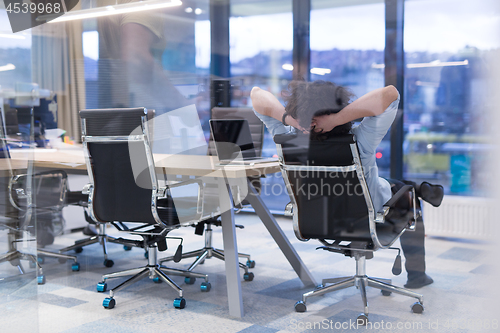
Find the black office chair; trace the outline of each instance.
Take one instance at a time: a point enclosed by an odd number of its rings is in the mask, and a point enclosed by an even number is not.
[[[68,252],[73,250],[77,253],[81,253],[83,251],[83,247],[86,246],[98,243],[102,246],[104,258],[103,265],[109,268],[114,265],[114,261],[108,258],[107,242],[123,245],[124,251],[129,251],[134,247],[142,247],[142,242],[138,242],[130,239],[125,239],[121,237],[117,238],[109,235],[106,232],[107,223],[95,222],[90,216],[88,212],[88,199],[87,188],[82,191],[68,191],[67,196],[67,205],[74,205],[84,207],[84,218],[90,225],[95,226],[96,234],[92,235],[93,230],[90,227],[88,230],[92,231],[91,233],[85,234],[91,236],[78,240],[72,245],[59,250],[60,253]],[[150,121],[154,115],[154,110],[149,110],[148,115]],[[153,127],[151,125],[149,129],[151,137],[152,135]],[[145,256],[147,259],[148,254],[146,250]]]
[[[324,246],[318,248],[356,258],[356,275],[323,280],[321,286],[314,290],[303,294],[302,300],[295,304],[295,311],[300,312],[306,311],[306,301],[309,297],[322,295],[329,292],[355,286],[360,290],[364,306],[364,312],[358,318],[358,323],[364,324],[368,322],[368,306],[366,294],[367,285],[381,290],[383,295],[389,296],[392,292],[419,299],[412,307],[413,313],[421,313],[423,309],[423,296],[412,291],[392,285],[390,279],[373,278],[366,275],[365,260],[372,258],[375,251],[388,248],[406,231],[414,230],[416,220],[420,213],[417,209],[415,191],[411,185],[404,186],[386,203],[381,212],[375,212],[361,164],[355,137],[351,135],[340,136],[321,141],[309,140],[309,136],[300,134],[285,134],[275,136],[283,177],[290,194],[291,202],[287,208],[287,212],[293,214],[294,230],[298,240],[318,239]],[[413,199],[413,209],[402,211],[394,207],[395,203],[409,198]],[[399,254],[392,272],[398,274],[402,271]]]
[[[66,197],[67,205],[74,205],[83,207],[85,220],[90,224],[96,226],[97,234],[83,239],[77,240],[74,244],[59,250],[60,254],[66,252],[73,250],[77,253],[81,253],[83,251],[83,247],[97,243],[98,243],[102,246],[104,257],[103,265],[107,267],[111,267],[114,265],[114,261],[108,258],[107,242],[124,245],[123,246],[126,251],[133,249],[131,247],[142,247],[142,243],[137,241],[120,237],[118,238],[111,236],[106,233],[106,222],[94,221],[90,216],[88,212],[88,199],[87,188],[82,191],[68,191]]]
[[[212,119],[246,119],[249,124],[253,142],[257,156],[261,156],[264,137],[264,125],[254,113],[252,108],[240,107],[214,107],[212,110]],[[200,235],[205,235],[205,246],[200,249],[184,253],[181,258],[190,258],[197,257],[188,270],[192,270],[198,265],[204,262],[204,260],[213,257],[224,261],[224,250],[212,247],[212,227],[222,225],[218,216],[196,224],[195,234]],[[242,253],[238,253],[238,256],[247,259],[245,264],[240,262],[239,265],[245,272],[243,276],[245,281],[252,281],[254,277],[253,273],[248,271],[248,268],[255,268],[255,262],[249,254]],[[207,184],[204,190],[205,197],[213,196],[218,197],[218,185],[211,186]],[[211,135],[208,146],[208,154],[213,156],[216,155],[215,144]],[[259,191],[261,186],[260,177],[251,177],[250,180],[253,186]],[[172,261],[175,256],[170,256],[165,258],[160,259],[160,262]],[[236,225],[237,228],[243,229],[244,225]],[[186,277],[186,284],[190,280]],[[235,189],[235,193],[238,193],[238,189]],[[245,201],[241,202],[244,206]],[[240,206],[238,212],[242,207]]]
[[[147,276],[156,282],[164,281],[179,293],[179,297],[174,300],[175,308],[184,308],[186,302],[181,288],[165,274],[178,275],[193,278],[199,277],[205,280],[201,286],[201,291],[209,291],[211,286],[206,275],[183,270],[169,268],[159,265],[157,258],[157,250],[166,251],[166,235],[172,230],[177,228],[182,224],[193,224],[201,218],[197,207],[174,207],[174,201],[169,195],[169,188],[160,188],[158,184],[153,157],[150,147],[150,140],[148,126],[148,111],[144,108],[135,108],[131,109],[116,109],[84,110],[80,111],[82,123],[82,138],[84,149],[87,155],[86,161],[90,182],[86,187],[89,196],[88,207],[92,219],[98,223],[111,222],[118,230],[143,237],[143,247],[148,251],[148,265],[141,267],[103,275],[102,282],[98,283],[97,290],[103,292],[107,290],[107,279],[133,275],[132,277],[110,290],[110,296],[103,301],[103,306],[109,310],[116,305],[114,297],[116,292]],[[188,181],[181,185],[188,185]]]
[[[20,237],[19,233],[25,228],[24,224],[37,224],[36,230],[31,228],[38,239],[42,238],[46,240],[50,243],[54,236],[48,230],[51,226],[53,217],[59,214],[65,205],[66,183],[67,176],[65,172],[60,170],[38,173],[34,175],[22,174],[9,177],[7,192],[10,204],[15,210],[10,214],[10,219],[6,222],[0,223],[9,230],[8,236],[9,240],[9,251],[0,257],[0,262],[9,261],[19,268],[20,274],[24,274],[24,270],[18,259],[30,260],[30,265],[37,268],[37,280],[38,284],[45,284],[46,280],[42,266],[45,257],[57,258],[61,264],[69,260],[74,262],[71,267],[72,271],[80,271],[80,266],[75,256],[67,255],[48,251],[37,247],[37,257],[31,254],[18,249],[15,244],[19,241]]]

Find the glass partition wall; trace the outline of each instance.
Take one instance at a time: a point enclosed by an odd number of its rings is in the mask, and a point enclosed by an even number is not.
[[[9,330],[38,331],[38,284],[45,283],[45,275],[39,263],[40,259],[37,252],[37,230],[39,229],[37,213],[33,208],[36,204],[36,200],[33,189],[33,152],[30,148],[36,144],[33,138],[34,129],[33,125],[32,108],[27,107],[27,113],[23,118],[26,123],[19,124],[22,128],[23,134],[16,136],[18,140],[12,141],[15,137],[6,134],[6,129],[0,121],[0,287],[0,297],[3,301],[2,306],[3,328]],[[5,109],[14,110],[9,107],[26,107],[20,100],[0,98],[0,107],[5,114]]]
[[[16,89],[16,83],[34,82],[57,97],[57,111],[51,108],[52,120],[43,119],[46,125],[63,128],[69,138],[78,143],[81,132],[78,113],[80,109],[145,106],[160,115],[187,105],[195,105],[205,137],[208,141],[211,101],[210,86],[214,79],[230,80],[231,86],[231,106],[251,107],[250,92],[254,85],[271,92],[281,100],[281,91],[287,87],[293,72],[294,15],[299,14],[293,0],[229,0],[229,77],[214,77],[211,72],[211,42],[210,0],[185,0],[180,6],[124,17],[91,18],[63,23],[45,24],[17,34],[5,33],[10,30],[5,9],[0,6],[0,89]],[[406,0],[404,4],[404,44],[405,60],[403,102],[400,106],[404,111],[404,141],[391,143],[403,146],[404,157],[402,161],[405,179],[443,183],[447,193],[471,196],[486,196],[489,174],[486,168],[491,146],[486,133],[493,129],[487,112],[494,87],[488,77],[491,62],[499,56],[499,13],[494,10],[495,0]],[[329,80],[347,87],[358,97],[384,85],[385,23],[385,0],[311,0],[309,27],[310,80]],[[0,264],[0,293],[5,301],[3,313],[12,314],[12,325],[36,331],[37,309],[17,308],[14,303],[21,298],[33,298],[44,291],[37,288],[37,271],[25,260],[7,260]],[[3,165],[1,202],[0,243],[3,254],[18,248],[36,257],[36,212],[24,223],[20,217],[27,216],[13,209],[9,197],[9,185],[14,169],[7,158],[0,158]],[[262,178],[262,193],[269,208],[281,214],[289,200],[280,173]],[[387,136],[382,142],[376,155],[381,175],[388,176],[390,169],[390,141]],[[46,272],[48,282],[51,272],[64,272],[56,277],[69,288],[74,281],[69,266],[59,267],[48,261]],[[10,133],[7,128],[1,137],[21,133],[28,134],[25,147],[35,146],[34,128],[19,121],[19,128]],[[81,255],[82,270],[93,260],[102,260],[101,249]],[[108,5],[108,0],[81,0],[75,10]],[[263,156],[273,156],[276,152],[272,138],[266,132]],[[25,166],[17,166],[16,172],[34,174],[44,170],[32,170],[28,158],[19,157]],[[19,110],[27,106],[4,99],[1,104],[4,117],[8,108]],[[63,221],[56,218],[51,231],[52,236],[68,230]],[[87,224],[80,206],[72,217],[81,228]],[[80,283],[94,290],[94,281],[80,279]],[[56,243],[42,245],[57,251],[60,244]],[[62,301],[41,297],[46,304]],[[18,152],[16,156],[30,155],[28,150]],[[77,191],[85,180],[71,188]],[[35,124],[30,112],[28,123]],[[70,307],[79,302],[67,300]],[[114,255],[126,255],[121,249]]]

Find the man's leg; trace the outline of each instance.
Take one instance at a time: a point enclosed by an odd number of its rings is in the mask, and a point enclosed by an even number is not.
[[[426,267],[425,264],[425,230],[422,217],[418,217],[416,224],[416,227],[414,231],[406,231],[400,238],[401,245],[405,259],[405,266],[407,273],[407,282],[405,285],[406,288],[420,288],[433,282],[433,280],[425,274]],[[391,185],[392,194],[394,194],[406,184],[414,186],[418,195],[418,191],[417,184],[411,181],[401,181],[389,179],[388,180]],[[400,202],[396,203],[396,207],[402,209],[411,209],[411,201],[404,202]],[[420,200],[417,200],[417,205],[420,206]]]
[[[418,217],[416,224],[416,227],[414,231],[406,231],[400,238],[401,244],[405,258],[405,266],[407,273],[407,282],[405,285],[406,288],[419,288],[432,283],[433,281],[425,272],[426,268],[425,261],[425,229],[422,217]]]

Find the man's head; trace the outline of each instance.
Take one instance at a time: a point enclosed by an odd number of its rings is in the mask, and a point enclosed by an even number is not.
[[[346,88],[337,85],[331,82],[321,80],[310,82],[295,80],[289,83],[288,90],[282,92],[283,98],[286,104],[285,108],[286,112],[294,118],[298,120],[299,124],[306,129],[311,128],[311,122],[314,117],[338,112],[348,105],[350,100],[354,96]],[[335,127],[334,129],[326,134],[329,135],[347,134],[350,130],[352,125],[350,122],[344,125]],[[313,128],[311,133],[315,133]]]

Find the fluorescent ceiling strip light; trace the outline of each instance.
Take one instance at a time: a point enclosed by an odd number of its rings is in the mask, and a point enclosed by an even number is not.
[[[409,68],[421,68],[438,67],[459,66],[465,66],[469,64],[468,60],[467,59],[463,61],[446,62],[442,62],[438,60],[433,61],[428,63],[421,63],[407,64],[406,67]],[[376,64],[374,63],[370,66],[374,69],[381,69],[385,68],[385,64]]]
[[[26,37],[22,35],[17,35],[5,33],[0,33],[0,38],[4,38],[19,39],[24,39],[22,40],[26,39]]]
[[[10,63],[4,66],[0,66],[0,72],[6,71],[13,70],[16,68],[13,64]]]
[[[290,71],[294,70],[293,69],[293,65],[289,64],[283,64],[282,67],[282,69]]]
[[[182,5],[181,0],[148,0],[110,6],[97,7],[83,10],[76,10],[70,11],[46,23],[55,23],[81,19],[94,18],[113,15],[157,9]],[[53,15],[44,15],[37,17],[36,21],[45,21],[50,19],[55,16]]]
[[[332,73],[331,72],[331,70],[326,68],[312,68],[310,71],[310,73],[318,75],[323,75]]]
[[[438,60],[430,62],[431,63],[421,63],[409,64],[408,63],[407,68],[418,68],[433,67],[437,67],[458,66],[464,66],[469,64],[468,60],[467,59],[463,61],[446,62],[442,62]]]

